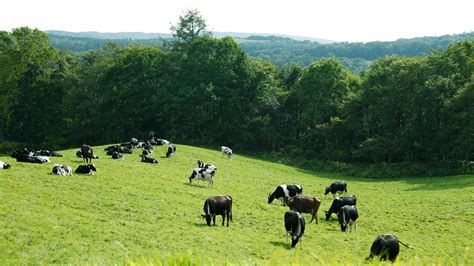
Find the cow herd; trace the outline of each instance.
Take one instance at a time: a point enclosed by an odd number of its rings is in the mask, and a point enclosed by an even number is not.
[[[281,204],[290,208],[284,214],[284,223],[287,236],[291,234],[291,247],[295,247],[302,240],[305,230],[305,220],[302,214],[306,213],[311,215],[310,223],[314,220],[318,224],[317,214],[322,200],[315,197],[303,195],[303,187],[299,185],[291,185],[283,184],[276,187],[274,191],[268,195],[268,204],[272,203],[274,199],[280,200]],[[334,196],[329,210],[325,212],[325,221],[329,220],[332,214],[336,214],[340,225],[341,231],[345,232],[348,227],[351,232],[353,225],[356,232],[359,213],[356,207],[357,200],[356,196],[346,196],[336,197],[337,193],[347,193],[347,182],[335,182],[325,188],[324,196],[330,193]],[[151,139],[147,141],[140,141],[133,137],[130,142],[110,146],[104,149],[112,159],[121,159],[126,154],[132,154],[134,148],[143,148],[140,158],[142,162],[155,164],[159,162],[155,159],[148,156],[154,153],[154,145],[168,145],[165,157],[170,158],[176,153],[176,146],[165,139]],[[215,225],[216,215],[222,215],[222,226],[227,219],[227,228],[232,220],[232,195],[212,196],[207,198],[203,204],[204,217],[208,226]],[[380,260],[386,260],[395,261],[399,252],[399,243],[407,247],[411,248],[392,235],[380,235],[374,240],[370,250],[370,254],[365,260],[371,259],[375,256],[380,256]],[[208,187],[213,187],[217,167],[199,160],[189,177],[189,182],[203,180],[208,182]],[[11,157],[20,162],[37,163],[49,162],[49,156],[63,156],[57,153],[44,150],[34,152],[24,149],[13,153]],[[82,145],[76,155],[84,160],[85,164],[81,164],[76,168],[75,173],[84,174],[91,174],[97,171],[96,165],[92,164],[92,159],[98,159],[90,145]],[[52,174],[65,176],[72,175],[72,168],[66,165],[54,164]],[[232,159],[232,150],[222,145],[221,150],[223,156]],[[10,165],[0,160],[0,169],[9,169]]]

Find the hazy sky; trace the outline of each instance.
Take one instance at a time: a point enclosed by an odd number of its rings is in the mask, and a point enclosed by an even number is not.
[[[236,0],[232,1],[214,0],[153,0],[136,0],[132,1],[122,0],[109,1],[93,0],[5,0],[1,2],[0,30],[10,30],[17,27],[26,26],[46,30],[117,32],[131,31],[168,33],[171,23],[175,23],[184,9],[195,8],[199,9],[212,31],[259,33],[273,33],[312,37],[340,41],[370,41],[427,36],[435,36],[474,31],[474,0],[321,0]]]

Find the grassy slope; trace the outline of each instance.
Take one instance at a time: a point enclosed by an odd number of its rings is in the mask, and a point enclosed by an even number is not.
[[[399,261],[412,262],[473,263],[474,181],[473,176],[378,180],[345,177],[350,194],[357,194],[360,217],[357,233],[342,233],[334,216],[330,222],[323,221],[323,211],[329,208],[330,198],[325,199],[322,194],[324,187],[340,176],[310,172],[274,163],[238,156],[231,160],[224,159],[218,151],[179,145],[177,154],[171,159],[160,158],[165,152],[164,147],[157,147],[158,165],[142,164],[137,155],[126,155],[124,160],[113,160],[102,151],[105,146],[94,148],[101,159],[94,161],[99,171],[93,176],[54,177],[50,173],[53,163],[64,163],[75,168],[82,160],[74,156],[75,150],[62,151],[64,158],[52,158],[52,163],[44,165],[17,163],[11,158],[0,156],[0,160],[10,163],[13,168],[0,171],[0,260],[4,264],[93,262],[106,263],[157,258],[192,253],[191,257],[219,262],[255,261],[284,263],[288,260],[304,262],[360,262],[367,255],[373,240],[380,233],[394,233],[403,241],[417,248],[413,250],[402,248]],[[297,183],[302,185],[305,193],[323,198],[319,214],[319,224],[308,224],[302,245],[293,250],[288,249],[283,222],[285,207],[267,204],[267,194],[281,183]],[[231,194],[234,200],[233,221],[229,228],[219,226],[208,228],[201,217],[203,202],[209,195]],[[188,178],[198,158],[218,166],[214,188],[207,188],[207,183],[188,185]]]

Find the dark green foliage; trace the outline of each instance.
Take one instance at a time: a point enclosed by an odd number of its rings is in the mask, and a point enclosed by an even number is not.
[[[247,152],[276,152],[297,160],[322,160],[346,162],[379,163],[474,160],[474,41],[466,41],[452,44],[445,50],[435,51],[425,56],[415,57],[388,56],[377,59],[359,76],[352,73],[334,56],[313,62],[307,69],[296,65],[279,68],[269,61],[252,60],[231,37],[218,39],[207,36],[184,38],[165,47],[134,45],[125,47],[107,41],[102,49],[87,52],[80,55],[59,52],[51,46],[46,35],[38,30],[20,28],[10,32],[0,32],[0,140],[14,141],[39,148],[118,142],[134,137],[145,138],[150,131],[155,131],[156,136],[176,142],[217,147],[223,145]]]

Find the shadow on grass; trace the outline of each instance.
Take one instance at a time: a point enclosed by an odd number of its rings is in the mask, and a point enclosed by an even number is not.
[[[434,190],[457,189],[463,189],[467,188],[474,187],[474,176],[470,175],[458,175],[460,176],[438,177],[412,178],[403,179],[404,182],[411,185],[415,186],[407,189],[405,191],[411,191]]]
[[[276,247],[280,247],[284,248],[288,250],[291,250],[291,242],[290,239],[288,243],[281,241],[270,241],[269,243],[274,246]]]
[[[192,187],[204,189],[211,188],[213,187],[208,187],[207,184],[202,185],[198,183],[193,183],[185,182],[184,184],[189,186]]]

